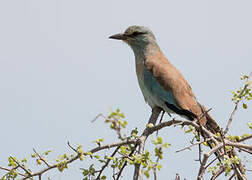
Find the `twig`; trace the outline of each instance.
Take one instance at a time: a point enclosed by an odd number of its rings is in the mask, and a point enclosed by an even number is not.
[[[126,140],[128,141],[124,141],[116,143],[104,145],[100,146],[96,148],[92,149],[89,151],[87,152],[91,152],[94,153],[104,149],[107,149],[115,147],[124,145],[129,144],[135,144],[136,142],[136,140]],[[25,180],[31,177],[38,176],[39,176],[46,172],[50,170],[50,169],[57,168],[57,165],[55,164],[51,166],[41,170],[41,171],[34,173],[23,178],[22,180]],[[76,160],[80,157],[80,154],[77,154],[77,155],[71,158],[66,161],[66,164],[69,164]]]
[[[91,121],[92,123],[96,121],[99,117],[102,117],[106,119],[106,117],[101,113],[99,114]]]
[[[244,148],[237,147],[238,149],[247,153],[252,154],[252,151]]]
[[[0,166],[0,169],[4,170],[9,172],[14,170],[18,168],[18,166],[12,169],[10,169],[3,167]],[[24,174],[19,172],[15,172],[18,174],[22,176],[27,176]]]
[[[127,161],[125,161],[122,167],[119,172],[117,177],[116,180],[119,180],[120,176],[121,176],[122,172],[126,166],[127,165]],[[134,153],[137,147],[137,143],[134,148],[132,150],[129,155],[130,156]]]
[[[49,163],[38,153],[37,153],[35,149],[33,148],[34,153],[38,156],[40,160],[44,162],[47,166],[48,167],[50,167]]]
[[[122,145],[135,144],[135,148],[139,147],[139,152],[137,153],[143,153],[144,148],[144,144],[149,135],[165,127],[168,127],[174,125],[182,125],[180,126],[190,125],[194,127],[198,130],[201,129],[209,140],[213,141],[216,145],[209,153],[204,154],[200,169],[198,176],[198,179],[202,178],[203,175],[205,170],[205,166],[209,156],[210,156],[216,151],[223,147],[223,142],[219,142],[220,138],[206,129],[205,127],[200,127],[196,122],[185,120],[177,120],[173,119],[173,120],[165,122],[163,122],[157,125],[152,127],[148,127],[144,130],[142,134],[138,139],[130,140],[126,140],[110,144],[104,145],[94,148],[87,152],[91,152],[93,153],[106,149],[122,146]],[[252,146],[237,142],[233,142],[226,139],[224,139],[224,144],[225,142],[226,146],[230,146],[238,148],[244,151],[252,151]],[[57,168],[57,167],[56,163],[35,173],[27,173],[28,175],[24,174],[23,180],[31,178],[37,176],[38,176],[40,179],[42,174],[50,170],[50,169]],[[76,160],[80,157],[80,154],[77,154],[77,155],[67,160],[66,159],[66,164],[69,164]],[[134,177],[139,177],[140,171],[140,165],[135,167]],[[118,178],[120,177],[123,170],[127,164],[126,162],[122,167],[118,174]],[[155,125],[155,121],[151,118],[149,122]],[[131,156],[135,151],[135,149],[133,149],[130,155]],[[69,147],[74,150],[74,148],[70,145]],[[157,116],[153,119],[157,119],[158,115],[155,115]],[[157,110],[158,114],[161,112]]]
[[[233,117],[235,114],[238,108],[238,105],[241,100],[237,100],[235,103],[235,106],[233,111],[232,112],[227,124],[226,128],[224,132],[224,135],[227,133],[231,125],[233,118]],[[245,84],[243,88],[238,96],[238,97],[242,97],[241,96],[247,88],[249,85],[250,84]],[[252,76],[252,72],[251,72],[248,77],[248,81]]]
[[[175,180],[180,180],[180,177],[178,173],[176,173],[176,175]]]
[[[231,125],[233,118],[233,117],[235,114],[238,108],[238,105],[240,101],[237,101],[235,104],[234,110],[232,112],[230,117],[228,121],[228,123],[224,132],[225,135],[228,131]]]
[[[78,153],[78,151],[72,146],[71,145],[69,141],[68,140],[67,144],[74,152]]]
[[[94,153],[104,149],[108,149],[114,147],[120,146],[128,144],[135,144],[136,142],[136,140],[126,140],[121,142],[109,144],[101,146],[100,146],[89,151],[90,152]]]
[[[18,163],[18,166],[22,168],[28,175],[31,175],[31,172],[28,170],[21,164],[17,161],[15,159],[15,157],[14,159],[11,155],[10,157],[17,165]]]
[[[241,139],[237,140],[237,142],[241,142],[249,139],[252,138],[252,135],[250,135]]]
[[[210,180],[214,180],[224,172],[224,168],[220,169],[217,173],[212,176]]]
[[[213,153],[217,151],[221,148],[223,148],[224,144],[222,143],[217,144],[213,149],[212,148],[210,152],[204,154],[204,157],[201,165],[199,170],[197,179],[200,180],[201,180],[206,168],[206,166],[205,166],[208,159]],[[252,150],[252,146],[246,145],[247,144],[236,143],[225,140],[225,145],[239,148],[239,147],[247,149]],[[239,170],[238,173],[240,173],[241,178],[242,177],[241,173]]]
[[[235,177],[235,173],[228,179],[230,180],[234,178]]]
[[[205,166],[205,170],[206,169],[214,162],[221,157],[225,155],[223,154],[219,155],[221,156],[216,157],[210,162]]]
[[[210,140],[212,138],[207,138],[207,139],[200,142],[199,142],[192,144],[191,145],[184,148],[180,149],[174,152],[176,153],[186,150],[186,149],[191,150],[192,147],[198,145],[199,145],[205,142]]]
[[[213,109],[211,108],[206,111],[203,111],[203,112],[198,120],[199,122],[203,117],[207,116],[205,115]]]
[[[135,160],[128,155],[123,154],[120,152],[117,153],[123,156],[122,158],[124,159],[128,159],[132,161],[133,161]]]
[[[112,159],[107,159],[106,163],[103,165],[96,179],[99,180],[101,175],[104,170],[108,165],[111,160]],[[120,146],[118,146],[114,151],[110,157],[113,157],[117,152],[120,148]]]
[[[152,133],[154,132],[149,129],[152,129],[147,127],[142,134],[138,140],[139,147],[139,151],[138,154],[142,154],[144,150],[145,142],[148,136]],[[152,124],[155,125],[158,117],[160,113],[162,110],[162,109],[158,107],[154,107],[152,110],[152,113],[150,118],[148,124]],[[136,164],[135,167],[133,178],[133,180],[138,180],[138,178],[140,174],[140,165],[142,164]]]
[[[222,130],[220,131],[220,135],[224,148],[223,147],[224,151],[225,156],[227,154],[225,145],[224,134]]]
[[[160,159],[159,155],[156,160],[156,162],[157,164],[156,164],[154,169],[153,170],[154,180],[157,180],[156,165],[157,166],[158,162]],[[161,147],[159,147],[159,152],[161,149]]]

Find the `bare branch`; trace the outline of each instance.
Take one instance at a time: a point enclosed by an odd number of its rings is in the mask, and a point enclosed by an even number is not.
[[[189,149],[187,150],[191,150],[192,147],[198,145],[199,145],[207,141],[211,140],[211,138],[207,138],[207,139],[200,142],[194,143],[189,146],[186,147],[176,151],[174,152],[177,153],[183,151]]]
[[[206,166],[205,166],[208,159],[213,153],[224,147],[224,143],[220,143],[218,144],[210,151],[209,152],[204,154],[204,157],[202,163],[200,167],[200,170],[199,170],[197,179],[200,180],[202,179],[204,173],[206,168],[208,167]],[[252,150],[252,146],[246,145],[247,144],[236,143],[225,140],[225,145],[240,148],[238,147],[247,149]],[[238,173],[240,173],[239,171]],[[242,178],[242,175],[241,176]]]
[[[37,153],[35,149],[33,148],[34,153],[38,156],[40,160],[44,162],[48,167],[50,167],[49,163],[38,153]]]
[[[78,153],[78,151],[71,145],[69,141],[67,143],[70,148],[75,152]]]
[[[212,176],[210,180],[214,180],[224,172],[224,168],[220,169],[217,173]]]
[[[108,165],[111,160],[112,159],[107,159],[107,161],[102,167],[96,179],[98,179],[99,180],[101,175],[104,170]],[[118,150],[119,150],[120,146],[118,146],[114,151],[111,156],[112,157],[114,157]]]
[[[10,156],[11,159],[21,168],[29,175],[31,175],[31,172],[28,170],[21,164],[16,160],[14,160],[16,159]]]
[[[150,130],[152,129],[147,127],[142,134],[138,140],[139,148],[139,152],[137,153],[142,154],[144,150],[145,142],[149,135],[153,133],[154,131]],[[160,113],[162,110],[162,109],[158,107],[154,107],[152,110],[152,114],[149,120],[148,125],[151,124],[155,125],[158,117]],[[138,178],[140,174],[140,164],[136,164],[135,167],[133,178],[133,180],[138,180]]]
[[[120,176],[121,176],[122,172],[126,166],[127,165],[127,161],[125,161],[122,167],[119,172],[117,177],[116,180],[119,180]],[[129,155],[130,156],[134,153],[137,147],[137,143],[134,148],[132,150]]]
[[[235,104],[234,110],[233,110],[229,119],[225,130],[224,133],[225,135],[227,133],[231,125],[233,118],[233,117],[235,114],[238,108],[238,105],[240,101],[237,101]]]
[[[238,108],[238,104],[239,104],[241,100],[237,100],[235,103],[235,106],[233,111],[232,112],[227,124],[226,128],[224,132],[224,135],[227,133],[231,125],[233,118],[233,117],[235,114]],[[243,88],[238,96],[239,97],[241,97],[245,90],[248,88],[249,84],[245,83],[244,87]],[[247,82],[252,76],[252,72],[251,72],[248,77]]]
[[[139,138],[131,140],[126,140],[110,144],[102,145],[98,147],[91,149],[89,152],[95,153],[102,150],[116,147],[118,150],[120,146],[134,144],[134,148],[129,155],[129,157],[135,153],[136,148],[139,148],[138,154],[142,154],[144,151],[145,142],[149,135],[165,127],[173,126],[185,126],[190,125],[205,134],[205,138],[204,141],[198,142],[189,146],[175,152],[179,152],[188,149],[196,145],[200,145],[205,141],[211,140],[214,144],[215,142],[215,147],[209,152],[204,154],[203,157],[198,175],[198,179],[202,178],[206,168],[209,166],[206,166],[209,157],[218,150],[226,146],[230,146],[238,148],[243,151],[251,153],[252,151],[252,146],[248,145],[238,142],[233,142],[226,139],[223,135],[222,139],[209,131],[206,128],[199,125],[196,122],[187,120],[175,120],[175,119],[165,122],[163,122],[155,126],[157,118],[161,111],[160,109],[154,110],[148,124],[152,123],[154,126],[147,126]],[[57,168],[57,164],[51,165],[47,163],[48,167],[43,169],[40,171],[33,173],[30,172],[24,175],[23,180],[38,176],[40,179],[42,174],[50,170],[50,169]],[[77,153],[75,156],[70,158],[71,159],[66,160],[66,164],[69,164],[80,158],[81,154],[73,147],[72,147],[68,141],[68,146]],[[138,180],[140,173],[140,163],[139,165],[135,165],[134,180]],[[123,170],[126,166],[128,162],[125,162],[119,172],[118,171],[117,179],[119,179],[121,175]],[[109,162],[108,160],[100,171],[100,175],[108,164]],[[34,151],[41,160],[44,158],[34,150]],[[118,151],[116,149],[112,155]],[[250,135],[247,139],[251,138]],[[245,138],[241,140],[246,140]],[[22,167],[18,164],[22,169]]]
[[[237,142],[241,142],[252,138],[252,135],[250,135],[241,139],[237,140]]]
[[[0,169],[10,172],[18,168],[18,166],[12,169],[10,169],[3,167],[0,166]],[[16,173],[22,176],[26,176],[27,175],[19,172]]]

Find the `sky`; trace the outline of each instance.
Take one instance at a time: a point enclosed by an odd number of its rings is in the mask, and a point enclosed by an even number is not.
[[[120,108],[125,114],[129,125],[129,130],[138,127],[141,131],[145,126],[151,113],[150,107],[145,103],[137,83],[135,72],[135,63],[133,51],[124,43],[107,38],[111,35],[124,31],[130,25],[143,25],[149,27],[153,32],[162,50],[166,56],[182,73],[190,83],[197,98],[202,104],[212,109],[211,114],[224,128],[235,105],[231,101],[231,91],[241,87],[240,75],[252,72],[252,37],[251,10],[252,2],[248,0],[239,1],[233,0],[180,0],[176,1],[166,0],[147,1],[143,0],[136,1],[130,0],[126,1],[110,0],[103,1],[73,0],[69,1],[63,0],[7,0],[1,0],[0,5],[0,113],[1,131],[0,166],[6,166],[9,154],[18,158],[29,157],[34,147],[38,152],[43,152],[49,149],[53,151],[51,157],[71,151],[67,145],[67,140],[73,145],[82,144],[85,150],[95,147],[92,141],[101,137],[105,139],[104,143],[111,143],[117,141],[113,133],[101,119],[91,124],[92,119],[99,113],[109,114],[110,109]],[[197,159],[197,148],[179,153],[174,152],[188,145],[190,138],[179,128],[170,127],[161,131],[160,135],[173,146],[166,151],[166,157],[162,162],[163,168],[158,175],[161,179],[174,178],[177,172],[182,178],[195,179],[200,165],[193,160]],[[250,133],[246,123],[252,120],[251,101],[247,110],[240,109],[236,114],[231,127],[230,134]],[[44,177],[50,176],[53,180],[81,179],[81,172],[78,167],[88,167],[88,162],[77,162],[69,166],[70,170],[62,173],[53,171]],[[123,175],[123,179],[128,179],[132,177],[132,169],[128,168]],[[251,166],[251,158],[246,157]],[[252,178],[252,174],[248,172],[248,178]],[[164,120],[170,120],[167,115]]]

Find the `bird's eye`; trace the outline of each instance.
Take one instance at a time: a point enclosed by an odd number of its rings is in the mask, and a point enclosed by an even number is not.
[[[137,31],[133,32],[130,36],[131,37],[135,37],[142,34],[146,34],[143,32],[138,32]]]

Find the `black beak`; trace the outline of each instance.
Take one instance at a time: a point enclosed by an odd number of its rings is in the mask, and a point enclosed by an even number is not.
[[[124,40],[126,39],[126,36],[124,34],[120,33],[118,34],[116,34],[109,37],[111,39]]]

